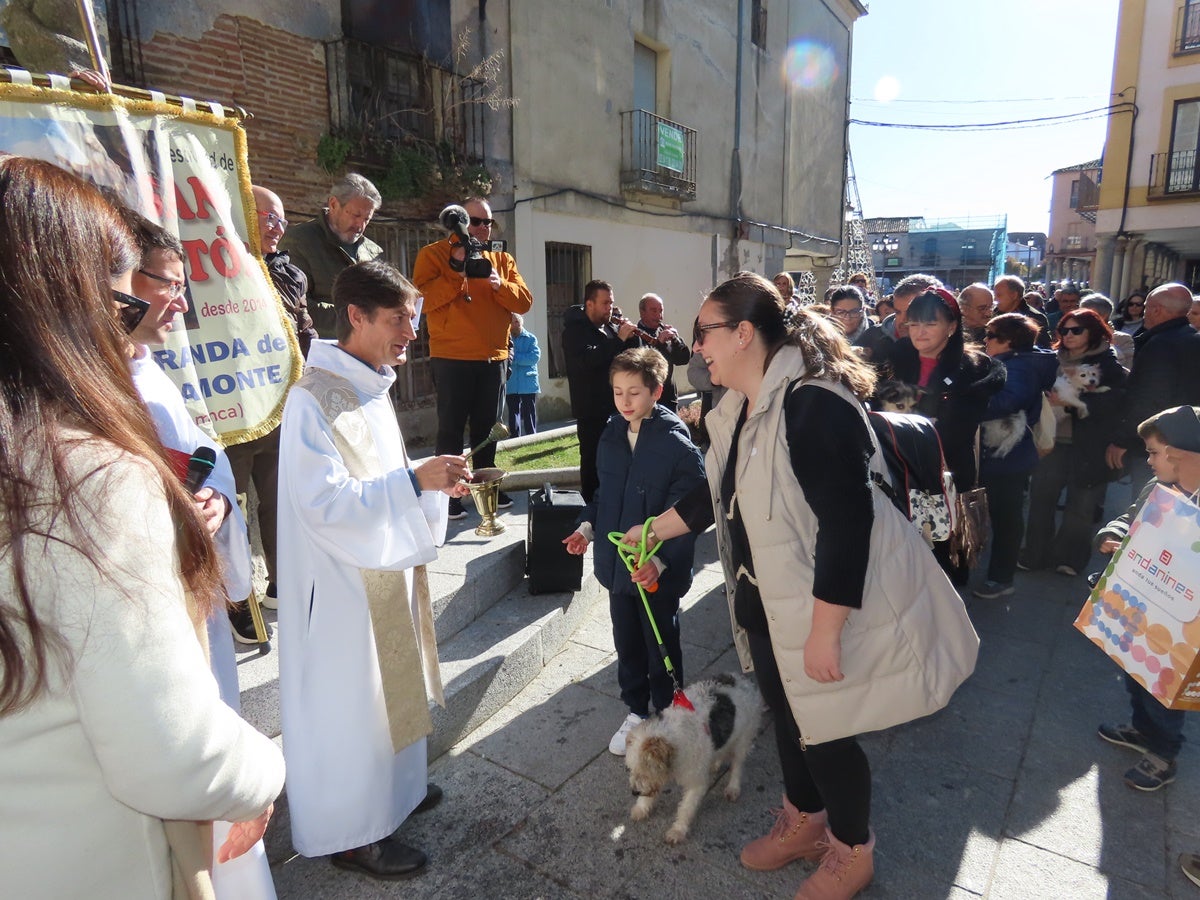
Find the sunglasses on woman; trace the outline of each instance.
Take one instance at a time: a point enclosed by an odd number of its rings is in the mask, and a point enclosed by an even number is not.
[[[132,333],[144,317],[149,308],[149,303],[135,296],[112,288],[112,300],[117,306],[118,317],[126,333]]]
[[[1087,330],[1084,326],[1061,326],[1056,330],[1060,336],[1071,335],[1083,335]]]

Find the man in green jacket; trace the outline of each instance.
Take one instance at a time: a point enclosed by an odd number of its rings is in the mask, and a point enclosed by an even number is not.
[[[309,309],[318,331],[323,334],[333,334],[332,283],[339,273],[355,263],[374,259],[382,254],[382,247],[365,237],[365,230],[381,203],[381,196],[372,182],[357,173],[349,173],[332,186],[327,207],[313,220],[291,227],[280,241],[279,250],[288,252],[291,262],[304,272],[308,280]]]

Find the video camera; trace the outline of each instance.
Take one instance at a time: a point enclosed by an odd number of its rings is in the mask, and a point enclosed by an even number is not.
[[[439,216],[440,225],[458,238],[460,243],[466,250],[466,258],[460,261],[451,256],[448,264],[456,271],[464,271],[467,278],[475,278],[488,279],[492,273],[492,264],[482,256],[483,252],[505,252],[507,242],[499,241],[481,242],[473,238],[467,230],[470,218],[464,207],[457,205],[451,205],[443,209]]]

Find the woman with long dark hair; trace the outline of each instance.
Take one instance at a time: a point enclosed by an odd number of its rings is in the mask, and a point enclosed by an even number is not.
[[[712,442],[706,458],[707,483],[653,521],[648,543],[703,530],[715,521],[738,653],[745,668],[753,666],[761,693],[773,712],[785,793],[773,829],[744,848],[740,859],[748,869],[777,869],[796,859],[821,859],[821,865],[801,886],[798,898],[850,898],[872,880],[875,838],[869,826],[872,775],[856,735],[911,720],[941,707],[973,667],[978,643],[958,596],[937,567],[919,534],[873,483],[883,466],[862,404],[874,386],[874,373],[827,320],[785,302],[769,281],[744,272],[714,288],[699,310],[692,349],[702,354],[713,381],[729,390],[706,420]],[[635,581],[650,577],[652,561],[634,574]],[[639,542],[643,528],[629,530],[626,541]]]
[[[1134,291],[1119,306],[1116,317],[1113,321],[1112,325],[1114,329],[1131,335],[1142,329],[1146,300],[1146,294],[1140,291]]]
[[[11,896],[156,898],[211,897],[211,820],[242,821],[218,854],[218,861],[244,851],[259,837],[284,775],[278,749],[222,703],[205,657],[205,617],[224,598],[213,546],[189,496],[175,476],[129,376],[127,346],[114,306],[128,301],[109,286],[128,289],[130,272],[139,259],[131,234],[97,190],[48,162],[5,156],[0,163],[0,564],[4,601],[0,606],[0,836],[7,858],[4,891]]]
[[[1069,382],[1086,370],[1092,389],[1073,391],[1078,401],[1068,405],[1057,391],[1050,393],[1050,402],[1059,412],[1054,450],[1040,462],[1032,477],[1024,548],[1019,565],[1027,571],[1053,567],[1062,575],[1074,576],[1083,571],[1092,553],[1095,510],[1103,504],[1108,482],[1119,473],[1109,468],[1104,457],[1123,413],[1127,372],[1118,362],[1111,345],[1112,329],[1096,311],[1084,307],[1066,315],[1057,325],[1058,374]],[[1055,522],[1060,497],[1065,489],[1066,497],[1060,524]]]

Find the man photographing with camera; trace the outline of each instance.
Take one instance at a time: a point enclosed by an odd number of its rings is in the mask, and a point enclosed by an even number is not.
[[[463,428],[469,424],[468,444],[474,446],[484,441],[493,425],[503,418],[509,328],[512,313],[526,314],[532,305],[532,296],[509,253],[490,249],[493,220],[490,204],[482,198],[471,198],[461,208],[466,217],[465,233],[459,208],[451,206],[442,212],[441,222],[452,234],[419,250],[412,281],[424,298],[424,313],[429,336],[430,361],[437,395],[438,425],[435,448],[438,455],[463,452]],[[474,467],[483,468],[494,465],[495,444],[489,444],[474,455]],[[449,515],[454,520],[467,515],[460,499],[451,497]],[[502,492],[499,505],[503,508],[512,503]],[[463,234],[481,246],[466,247]]]

